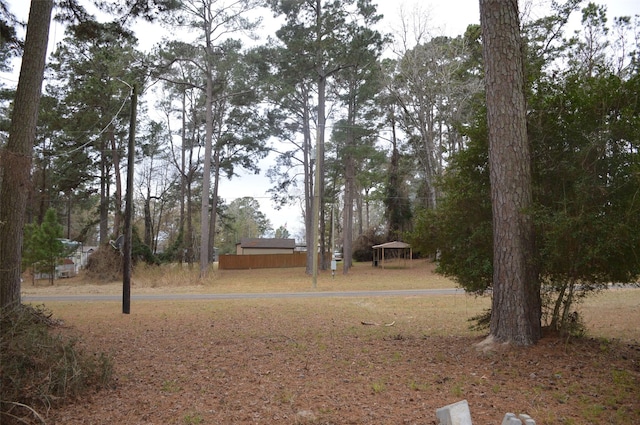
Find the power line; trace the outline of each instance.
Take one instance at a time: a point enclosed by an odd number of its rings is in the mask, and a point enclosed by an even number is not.
[[[0,76],[0,80],[2,80],[12,83],[17,84],[18,82],[18,81],[13,79],[7,78],[3,76]]]
[[[122,111],[126,103],[129,98],[125,97],[119,109],[109,122],[96,136],[97,137],[98,137],[104,133],[114,122],[116,118]],[[90,140],[84,144],[69,151],[65,153],[67,154],[71,154],[87,146],[93,142],[93,140]],[[89,132],[88,130],[87,133]]]

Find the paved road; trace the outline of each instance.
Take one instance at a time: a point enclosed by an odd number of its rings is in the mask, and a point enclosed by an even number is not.
[[[349,297],[393,297],[447,295],[463,294],[465,290],[453,288],[440,289],[391,290],[375,291],[327,291],[283,293],[240,293],[218,294],[154,294],[132,295],[131,301],[145,301],[194,300],[219,300],[242,299],[277,299],[310,298]],[[122,295],[106,295],[84,294],[82,295],[56,295],[48,296],[26,295],[21,298],[24,303],[59,302],[94,301],[122,301]]]

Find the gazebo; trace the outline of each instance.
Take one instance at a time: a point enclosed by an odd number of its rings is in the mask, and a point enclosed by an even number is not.
[[[409,266],[411,267],[412,251],[411,246],[406,243],[398,241],[395,241],[373,246],[373,266],[377,267],[378,266],[385,267],[385,262],[391,259],[402,259],[405,265],[408,258],[409,262]]]

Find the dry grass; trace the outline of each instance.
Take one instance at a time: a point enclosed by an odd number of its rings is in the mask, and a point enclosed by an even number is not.
[[[612,329],[626,341],[638,339],[640,290],[607,293],[584,306],[585,316],[603,320],[599,313],[608,314],[602,338],[569,341],[546,337],[536,347],[483,354],[472,348],[483,336],[468,329],[467,319],[488,306],[488,299],[462,295],[341,298],[324,298],[135,302],[130,315],[121,314],[118,302],[53,302],[49,307],[82,335],[91,349],[113,351],[119,386],[54,412],[50,424],[121,423],[271,423],[275,424],[308,423],[339,424],[432,423],[435,409],[463,398],[469,400],[475,424],[499,423],[505,412],[514,410],[531,414],[539,424],[635,424],[640,417],[637,395],[638,369],[636,345],[611,343]],[[301,419],[296,414],[309,411],[316,420]],[[363,320],[380,326],[362,326]]]
[[[609,339],[613,338],[640,343],[640,298],[640,288],[631,289],[611,289],[588,299],[578,308],[587,324],[587,333],[591,336]]]
[[[428,297],[394,297],[269,299],[230,300],[210,301],[140,301],[133,304],[131,317],[117,315],[120,306],[118,302],[92,302],[88,303],[68,302],[50,303],[57,316],[62,317],[68,323],[78,323],[90,317],[96,322],[125,323],[152,320],[171,320],[184,315],[186,311],[195,316],[215,317],[223,327],[225,317],[237,317],[249,312],[258,319],[271,320],[275,317],[294,321],[306,317],[323,317],[331,320],[341,327],[352,327],[359,330],[366,329],[368,333],[392,335],[400,330],[416,335],[426,334],[444,336],[457,335],[468,336],[481,334],[469,330],[467,318],[480,312],[488,306],[488,300],[461,295],[447,295]],[[300,331],[304,333],[323,331],[305,328],[301,326]],[[379,326],[363,326],[361,322],[374,323]],[[239,339],[252,335],[238,335]]]
[[[266,269],[246,270],[219,270],[213,268],[204,280],[200,279],[197,265],[190,266],[172,265],[152,266],[141,265],[133,272],[133,293],[152,293],[156,291],[179,293],[252,293],[275,292],[298,292],[313,291],[311,276],[306,274],[304,268]],[[414,260],[411,267],[382,269],[372,267],[370,263],[356,263],[347,276],[342,273],[341,264],[334,277],[329,270],[319,272],[317,291],[413,289],[451,288],[456,286],[454,282],[442,276],[433,273],[434,265],[426,260]],[[22,291],[25,295],[37,294],[42,295],[64,293],[70,290],[77,294],[118,294],[121,290],[121,282],[97,282],[84,276],[58,280],[54,286],[49,286],[45,281],[37,281],[35,287],[29,283],[23,284]]]
[[[192,267],[175,265],[151,266],[141,266],[134,272],[132,294],[179,293],[260,293],[379,290],[426,289],[455,288],[456,284],[450,279],[434,273],[434,264],[426,260],[414,260],[409,268],[373,268],[370,263],[356,263],[347,276],[342,274],[341,263],[334,277],[329,271],[323,271],[319,274],[317,289],[312,289],[312,278],[305,273],[303,268],[244,270],[222,270],[212,269],[206,279],[199,280],[197,264]],[[426,328],[440,328],[449,333],[466,333],[469,324],[467,320],[490,306],[488,299],[461,295],[418,298],[392,297],[383,299],[371,299],[379,312],[386,311],[390,316],[393,311],[422,316]],[[580,312],[587,325],[589,336],[640,341],[640,328],[635,325],[640,322],[640,289],[616,289],[588,298],[580,307]],[[71,279],[58,280],[54,286],[49,286],[47,281],[37,281],[35,286],[25,282],[22,287],[22,294],[27,295],[89,294],[121,294],[122,282],[97,283],[82,276]],[[332,300],[313,300],[311,304],[325,311],[353,304],[353,300]],[[226,302],[225,307],[242,307],[240,301]],[[137,303],[136,309],[145,303]],[[254,301],[259,304],[265,301]],[[297,305],[305,303],[301,300]]]
[[[529,412],[539,424],[640,423],[640,406],[637,398],[640,289],[615,289],[586,300],[580,308],[591,338],[568,341],[548,336],[532,348],[480,353],[472,346],[483,338],[482,333],[469,330],[469,319],[489,307],[489,299],[463,295],[202,300],[158,301],[133,301],[130,315],[120,314],[120,302],[50,302],[46,306],[82,336],[89,350],[113,352],[118,386],[53,412],[49,424],[119,423],[317,423],[330,424],[431,423],[436,408],[464,398],[470,401],[474,423],[499,423],[506,411]],[[311,279],[302,269],[213,271],[207,280],[199,283],[196,269],[163,267],[135,271],[133,294],[279,292],[312,292]],[[422,260],[409,269],[376,269],[367,264],[358,264],[349,275],[321,273],[316,291],[454,288],[454,282],[433,273],[433,265]],[[58,281],[54,287],[23,285],[23,292],[38,294],[121,293],[121,283],[97,284],[81,279]]]
[[[226,300],[218,302],[206,301],[166,301],[159,305],[154,301],[135,301],[132,308],[136,318],[159,313],[165,318],[185,309],[203,311],[229,312],[255,308],[265,308],[277,310],[279,316],[294,317],[301,311],[324,315],[342,316],[345,322],[358,324],[363,321],[381,324],[402,321],[416,331],[421,330],[426,333],[440,335],[481,335],[469,330],[469,319],[491,306],[488,298],[459,295],[412,297],[393,297],[333,298],[281,300]],[[587,335],[594,338],[617,339],[636,344],[640,343],[640,295],[640,289],[610,290],[586,301],[579,309],[587,326]],[[110,316],[119,311],[121,305],[117,302],[84,303],[56,302],[47,304],[58,315],[65,317],[70,314],[73,320],[84,320],[88,317]]]

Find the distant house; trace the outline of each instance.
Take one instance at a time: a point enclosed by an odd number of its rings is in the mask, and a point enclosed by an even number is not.
[[[62,259],[55,269],[55,279],[75,277],[80,270],[87,266],[88,257],[98,248],[91,246],[85,246],[81,243],[67,239],[59,239],[64,245],[68,255],[66,258]],[[38,271],[34,273],[34,279],[50,279],[50,273],[42,271]]]
[[[68,278],[76,276],[77,272],[76,270],[76,266],[73,261],[69,258],[65,258],[60,265],[56,266],[56,278]]]
[[[63,243],[69,250],[69,254],[67,258],[72,261],[75,267],[72,275],[76,275],[80,270],[85,268],[88,261],[88,257],[98,248],[95,246],[86,246],[81,243],[73,241],[66,239],[60,239]]]
[[[80,269],[84,269],[86,266],[90,255],[97,250],[98,246],[88,246],[80,245],[80,247],[68,258],[72,258],[76,267],[76,273],[78,273]]]
[[[54,279],[67,278],[73,277],[77,275],[76,267],[72,259],[68,258],[64,258],[55,268],[55,274]],[[36,280],[45,279],[50,279],[51,277],[49,271],[38,270],[34,272],[33,278]]]
[[[296,248],[295,239],[273,238],[242,238],[240,243],[236,244],[236,255],[243,255],[274,254],[293,254]]]

